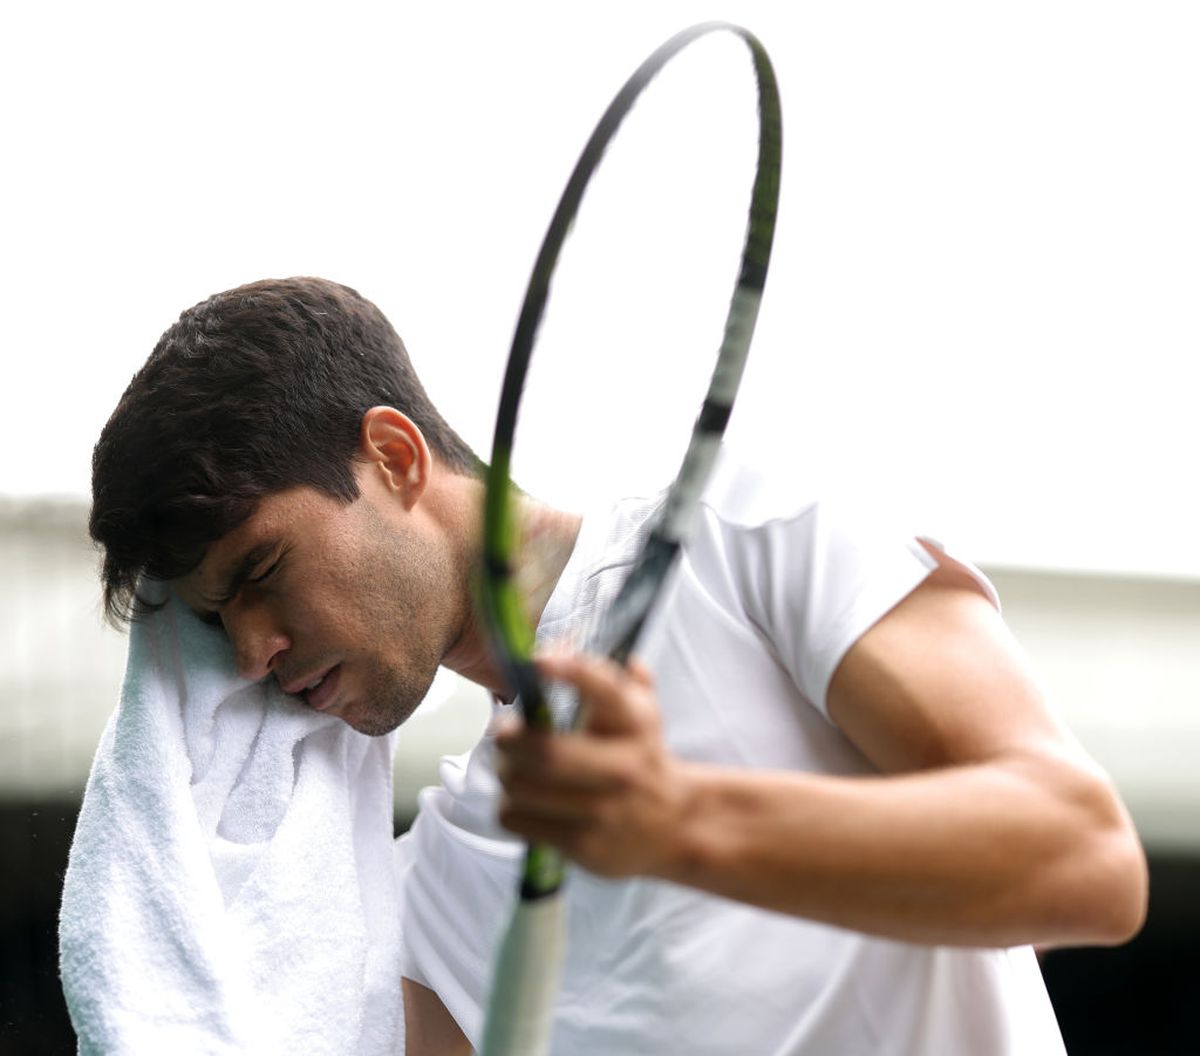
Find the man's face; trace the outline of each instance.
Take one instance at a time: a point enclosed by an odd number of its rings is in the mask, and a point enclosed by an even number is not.
[[[336,715],[364,734],[382,735],[405,721],[424,697],[440,663],[464,629],[469,603],[464,570],[457,566],[451,541],[418,504],[406,510],[371,474],[360,473],[361,497],[348,506],[305,486],[266,497],[247,521],[211,546],[199,567],[174,585],[181,598],[208,621],[222,624],[234,647],[239,673],[255,681],[273,674],[282,688],[317,709]]]

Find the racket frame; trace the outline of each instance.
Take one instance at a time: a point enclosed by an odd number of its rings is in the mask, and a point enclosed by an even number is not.
[[[729,22],[706,22],[687,28],[663,43],[636,69],[606,109],[584,147],[557,205],[533,267],[511,346],[502,388],[485,485],[482,571],[478,604],[496,657],[526,723],[549,732],[556,726],[533,661],[535,635],[516,584],[514,557],[519,536],[518,512],[520,495],[510,477],[512,451],[521,396],[555,268],[586,189],[608,145],[641,92],[676,54],[699,38],[721,30],[739,36],[751,52],[758,97],[759,141],[746,235],[715,368],[678,473],[649,537],[606,616],[597,643],[600,650],[623,664],[629,657],[675,562],[714,464],[739,386],[756,323],[772,247],[778,203],[782,149],[781,107],[774,71],[765,48],[750,31]],[[486,1019],[481,1056],[530,1056],[547,1051],[559,963],[564,952],[561,889],[567,867],[564,857],[552,847],[529,845],[522,874],[519,903],[502,946]],[[529,939],[531,913],[542,933],[561,936],[543,949]],[[532,904],[553,900],[534,912]]]

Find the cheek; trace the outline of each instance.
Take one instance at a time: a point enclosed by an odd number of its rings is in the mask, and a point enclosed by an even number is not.
[[[337,574],[336,569],[323,569],[322,574],[302,582],[297,579],[291,580],[280,590],[278,601],[280,614],[290,635],[298,645],[318,648],[342,639],[354,631],[351,619],[356,606],[345,598],[347,579]]]

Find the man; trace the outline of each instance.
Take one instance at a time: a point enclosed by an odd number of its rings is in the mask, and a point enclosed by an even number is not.
[[[418,705],[442,663],[500,697],[492,731],[467,760],[444,762],[442,787],[426,791],[412,839],[405,925],[409,1052],[464,1053],[478,1035],[493,947],[509,908],[521,845],[499,828],[559,846],[581,865],[568,884],[570,943],[554,1052],[1062,1052],[1029,944],[1120,943],[1139,930],[1147,898],[1144,859],[1128,818],[1108,780],[1052,717],[980,574],[927,541],[878,537],[733,469],[721,469],[642,662],[627,669],[554,650],[541,660],[545,675],[577,687],[588,719],[577,733],[550,738],[521,729],[470,605],[482,492],[475,457],[430,404],[391,325],[354,291],[316,279],[255,283],[214,297],[183,314],[132,381],[95,449],[92,535],[103,546],[106,604],[114,617],[147,612],[136,591],[141,576],[168,581],[200,617],[224,626],[245,677],[277,679],[284,690],[374,736],[396,728]],[[525,596],[543,642],[572,637],[620,573],[656,510],[645,500],[621,505],[609,518],[579,518],[526,502]]]

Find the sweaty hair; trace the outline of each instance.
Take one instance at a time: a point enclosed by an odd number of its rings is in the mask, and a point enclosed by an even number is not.
[[[188,310],[162,336],[146,363],[134,376],[103,431],[93,453],[90,534],[103,552],[102,577],[106,615],[117,624],[157,607],[137,593],[140,577],[170,581],[198,566],[208,546],[245,521],[264,497],[303,484],[349,504],[360,495],[353,470],[363,414],[375,405],[390,405],[414,420],[436,458],[454,473],[478,474],[481,462],[434,408],[415,373],[401,339],[377,307],[351,289],[316,277],[261,281],[216,295]]]

